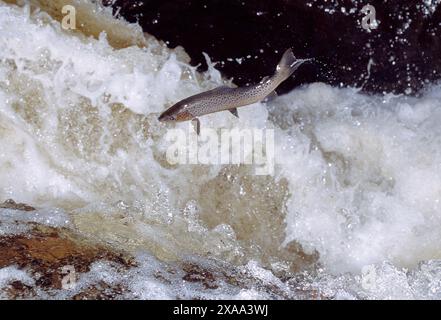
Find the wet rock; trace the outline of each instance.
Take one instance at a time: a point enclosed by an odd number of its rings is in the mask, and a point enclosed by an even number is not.
[[[395,0],[386,1],[374,0],[369,3],[375,6],[378,28],[369,32],[361,27],[361,22],[365,14],[361,12],[366,1],[358,1],[294,0],[253,1],[247,0],[214,0],[210,1],[188,0],[107,0],[120,15],[132,22],[138,21],[145,31],[168,43],[169,47],[183,46],[191,57],[193,64],[206,64],[201,52],[206,52],[215,61],[221,61],[216,67],[227,77],[234,77],[234,82],[239,85],[258,81],[264,76],[272,73],[282,51],[291,46],[298,56],[315,58],[317,63],[302,66],[295,77],[283,84],[279,91],[286,91],[300,84],[320,81],[335,85],[347,85],[360,87],[369,92],[388,92],[413,94],[429,83],[439,79],[441,74],[441,6],[429,1],[403,1]]]
[[[37,225],[30,234],[0,237],[0,268],[13,266],[31,273],[34,278],[36,287],[45,290],[62,289],[62,279],[66,276],[66,267],[72,268],[77,276],[82,273],[88,272],[92,263],[101,260],[111,261],[123,268],[128,268],[136,266],[131,257],[96,244],[87,243],[67,230]],[[35,289],[18,281],[14,281],[3,290],[11,298],[19,298],[30,297],[35,294]],[[110,292],[117,294],[122,289],[104,285],[100,288],[88,288],[74,297],[77,299],[82,298],[91,298],[95,299],[101,296],[102,298],[109,297]]]
[[[19,210],[24,211],[32,211],[36,210],[35,208],[26,204],[22,203],[16,203],[13,199],[9,199],[4,202],[5,203],[0,204],[0,208],[7,209]]]
[[[75,300],[109,300],[117,298],[121,296],[126,289],[119,285],[112,286],[102,281],[97,284],[98,285],[91,286],[84,290],[80,293],[73,296],[72,299]]]
[[[17,299],[59,299],[90,300],[137,299],[149,296],[150,292],[140,292],[143,288],[143,282],[148,283],[155,279],[155,285],[164,290],[164,297],[179,299],[209,299],[216,296],[218,291],[225,292],[262,292],[267,298],[282,299],[295,299],[299,297],[306,299],[327,299],[314,290],[298,288],[299,285],[294,278],[283,281],[275,277],[266,279],[256,275],[244,266],[235,266],[212,260],[201,260],[197,258],[189,258],[179,262],[166,263],[155,260],[138,260],[129,254],[90,241],[70,230],[63,228],[55,228],[33,223],[33,229],[27,233],[0,237],[0,271],[4,272],[0,289],[0,298]],[[74,271],[73,278],[69,278],[75,286],[66,289],[67,269]],[[156,265],[150,270],[150,264]],[[9,273],[9,278],[3,277]]]
[[[217,289],[218,287],[215,276],[210,272],[209,271],[204,269],[197,265],[189,263],[187,263],[183,265],[183,269],[186,273],[184,277],[183,276],[183,280],[190,282],[199,282],[207,289]]]
[[[18,281],[12,281],[4,290],[5,292],[7,297],[15,299],[19,299],[32,298],[36,296],[35,290],[30,286],[23,283],[24,282]]]

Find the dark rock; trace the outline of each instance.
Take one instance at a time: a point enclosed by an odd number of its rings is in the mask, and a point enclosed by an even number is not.
[[[14,281],[9,284],[9,286],[5,288],[5,292],[8,298],[20,299],[24,299],[28,298],[33,297],[36,295],[35,291],[32,287],[27,285],[20,281]]]
[[[84,273],[90,271],[90,265],[96,261],[104,260],[113,262],[120,267],[126,269],[136,266],[133,258],[111,250],[109,248],[84,242],[75,235],[64,229],[57,229],[38,225],[35,229],[25,235],[16,235],[0,237],[0,268],[11,266],[16,266],[20,269],[28,270],[36,279],[36,286],[44,290],[57,289],[61,289],[62,285],[62,280],[65,275],[63,271],[63,267],[68,266],[72,266],[77,273]],[[18,298],[29,297],[35,294],[35,289],[16,281],[10,284],[5,290],[9,297],[14,298]],[[110,292],[110,285],[105,288],[89,288],[90,291],[86,290],[77,298],[86,299],[90,294],[90,298],[98,298],[98,296],[105,298],[105,292]],[[120,287],[113,292],[121,292]]]
[[[122,16],[132,22],[138,21],[145,31],[166,42],[171,47],[182,45],[192,58],[192,63],[206,65],[201,52],[206,52],[215,61],[221,62],[218,67],[226,77],[234,77],[234,82],[239,85],[257,82],[264,76],[272,73],[283,51],[290,46],[300,58],[313,57],[318,62],[302,66],[295,77],[286,82],[281,88],[281,92],[289,90],[298,84],[321,81],[334,85],[347,85],[359,87],[371,92],[388,92],[414,94],[426,85],[440,78],[441,70],[441,42],[440,37],[441,7],[417,0],[373,0],[369,2],[376,8],[377,18],[380,22],[378,29],[368,32],[361,27],[361,21],[364,16],[361,10],[368,1],[346,0],[335,1],[315,0],[253,0],[105,0]],[[240,65],[234,58],[244,58]],[[371,58],[373,63],[368,73],[368,65]]]
[[[126,289],[118,285],[112,286],[102,281],[97,284],[89,287],[84,290],[80,293],[72,297],[73,300],[111,300],[121,296]]]
[[[36,210],[35,208],[26,204],[20,203],[16,203],[13,199],[9,199],[4,202],[5,203],[0,204],[0,208],[17,210],[26,211],[32,211]]]
[[[197,265],[189,263],[183,265],[183,269],[186,273],[184,277],[183,276],[183,280],[190,282],[198,282],[202,284],[206,289],[217,289],[218,287],[215,276],[210,272]]]

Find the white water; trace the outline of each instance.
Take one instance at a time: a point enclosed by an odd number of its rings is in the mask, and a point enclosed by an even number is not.
[[[420,98],[367,96],[352,89],[338,89],[319,83],[297,89],[265,105],[257,104],[240,109],[240,121],[226,112],[202,117],[202,126],[217,128],[274,128],[276,132],[275,154],[277,161],[274,177],[256,177],[250,168],[233,166],[169,166],[165,160],[167,127],[156,120],[159,113],[179,99],[224,83],[220,75],[212,66],[204,75],[190,67],[182,50],[171,51],[152,38],[147,39],[147,48],[130,47],[117,50],[110,46],[104,34],[98,40],[64,31],[42,12],[30,15],[28,7],[21,8],[0,3],[0,201],[10,198],[46,209],[44,215],[63,216],[61,220],[93,240],[134,252],[148,252],[160,260],[179,261],[189,256],[218,259],[228,264],[241,266],[250,272],[256,270],[266,279],[274,274],[294,276],[295,283],[277,284],[291,294],[294,287],[313,288],[327,297],[348,298],[439,297],[438,261],[418,263],[441,258],[441,127],[441,87],[435,85]],[[195,297],[174,282],[167,288],[150,291],[132,274],[132,285],[140,298]],[[226,287],[216,297],[269,297],[261,290],[232,291]],[[375,270],[374,285],[363,285],[367,270]],[[7,225],[7,211],[2,211],[2,225]],[[0,274],[0,284],[5,274],[14,274],[12,268]],[[126,26],[135,33],[141,31],[135,26]],[[188,123],[176,125],[186,129]]]

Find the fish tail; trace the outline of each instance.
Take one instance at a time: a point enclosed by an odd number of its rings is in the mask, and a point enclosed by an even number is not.
[[[302,63],[306,61],[307,60],[301,59],[297,59],[293,53],[291,48],[290,48],[285,51],[276,69],[276,74],[282,77],[283,79],[284,80],[290,77],[297,69]]]

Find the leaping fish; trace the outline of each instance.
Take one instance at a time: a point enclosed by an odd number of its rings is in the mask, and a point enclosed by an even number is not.
[[[178,122],[192,120],[198,135],[200,131],[200,123],[198,117],[217,112],[228,110],[238,118],[238,113],[237,108],[255,103],[263,100],[271,95],[275,94],[275,90],[281,83],[287,79],[297,70],[300,65],[310,59],[296,59],[291,49],[287,49],[283,55],[279,63],[273,76],[263,78],[261,82],[255,85],[233,88],[227,86],[223,86],[185,98],[172,106],[161,114],[158,119],[160,122]]]

